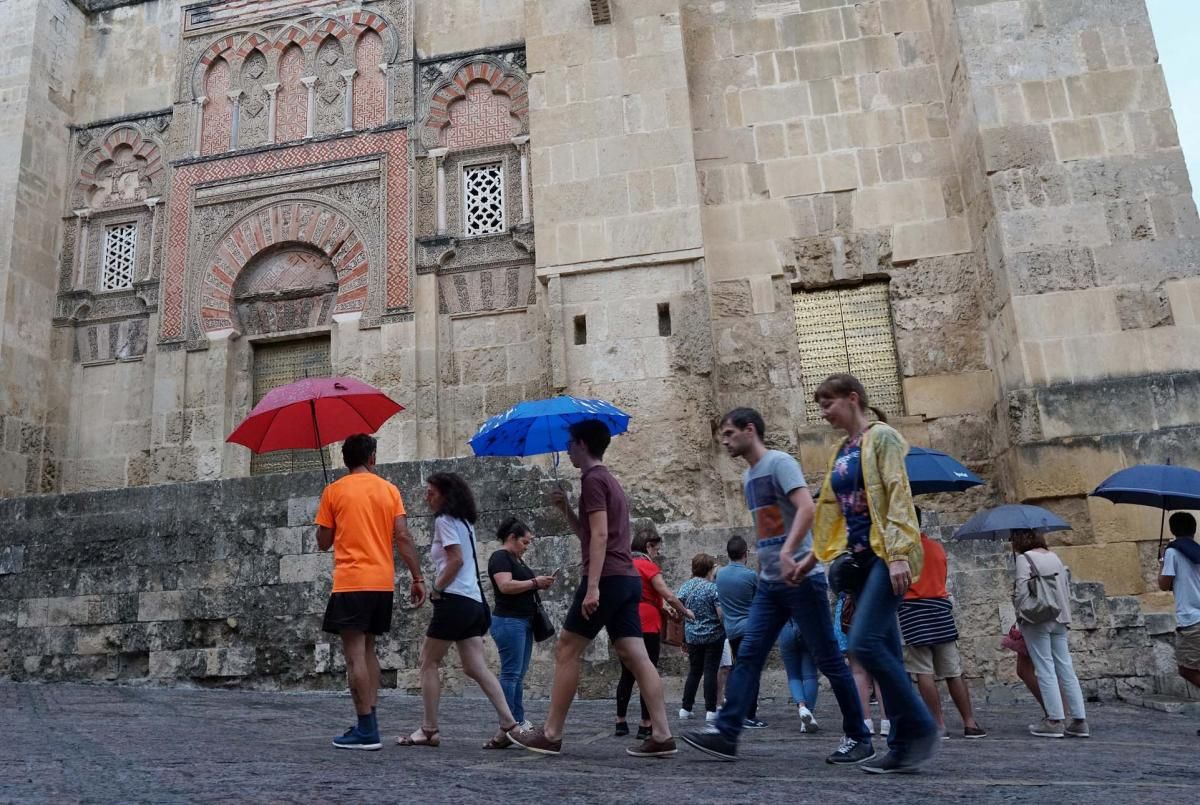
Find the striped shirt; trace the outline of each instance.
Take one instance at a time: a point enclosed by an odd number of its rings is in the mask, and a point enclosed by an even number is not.
[[[897,610],[902,637],[905,644],[915,646],[936,645],[957,640],[958,634],[953,614],[952,602],[945,598],[904,599]]]

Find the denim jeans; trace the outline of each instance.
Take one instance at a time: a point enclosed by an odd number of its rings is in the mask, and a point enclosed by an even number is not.
[[[810,650],[818,667],[830,682],[843,716],[843,732],[850,738],[869,743],[870,736],[866,729],[853,677],[834,637],[825,575],[818,574],[795,586],[779,582],[760,582],[750,608],[737,658],[726,686],[726,700],[714,725],[727,739],[736,740],[741,733],[750,703],[756,697],[763,667],[785,623],[791,619]]]
[[[1068,639],[1068,627],[1056,621],[1041,624],[1023,623],[1019,625],[1032,661],[1048,718],[1052,720],[1064,720],[1063,692],[1066,694],[1066,710],[1072,719],[1086,719],[1084,699],[1078,679],[1073,668]]]
[[[875,680],[886,707],[891,726],[889,745],[897,755],[907,758],[910,752],[924,753],[932,750],[928,744],[937,734],[936,725],[926,706],[917,693],[904,667],[901,640],[896,611],[902,598],[894,593],[887,563],[875,557],[868,572],[865,584],[856,597],[856,604],[848,639],[848,651]]]
[[[515,720],[519,723],[525,720],[523,701],[523,681],[529,666],[534,642],[531,618],[521,618],[493,616],[490,631],[499,651],[501,666],[499,681],[507,703]]]
[[[786,671],[790,695],[795,702],[804,704],[811,710],[815,709],[819,688],[816,663],[793,623],[789,621],[782,630],[779,640],[779,648]]]

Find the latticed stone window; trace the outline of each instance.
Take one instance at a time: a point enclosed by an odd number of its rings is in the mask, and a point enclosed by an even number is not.
[[[465,233],[468,237],[503,232],[505,228],[503,162],[484,164],[464,168],[464,209]]]
[[[134,280],[136,259],[137,223],[127,223],[106,227],[105,232],[100,288],[101,292],[131,288]]]
[[[830,374],[850,372],[863,383],[872,404],[890,414],[902,414],[902,392],[894,341],[887,283],[870,283],[851,288],[814,291],[796,291],[793,296],[797,335],[806,394],[810,394]],[[819,406],[809,398],[806,404],[809,422],[820,418]]]

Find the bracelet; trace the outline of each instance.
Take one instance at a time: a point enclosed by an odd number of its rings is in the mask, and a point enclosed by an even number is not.
[[[412,579],[412,584],[423,584],[425,580],[421,577],[417,577]]]

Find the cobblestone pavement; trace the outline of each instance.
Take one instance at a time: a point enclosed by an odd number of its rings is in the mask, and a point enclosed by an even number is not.
[[[572,709],[564,755],[544,758],[515,748],[499,752],[479,748],[495,727],[492,712],[484,700],[448,698],[443,703],[441,748],[406,749],[394,745],[394,736],[419,724],[420,702],[414,697],[384,694],[379,717],[388,741],[381,752],[336,751],[328,742],[350,722],[350,701],[346,695],[148,688],[0,684],[0,719],[6,735],[0,754],[0,802],[239,802],[626,803],[911,802],[1056,803],[1194,803],[1200,779],[1198,724],[1184,717],[1113,704],[1091,704],[1092,740],[1047,740],[1024,735],[1024,725],[1033,717],[1029,706],[983,708],[979,716],[992,735],[982,740],[951,739],[922,775],[881,777],[826,765],[821,759],[836,744],[834,704],[827,698],[818,711],[824,732],[802,736],[793,710],[781,702],[765,703],[760,715],[771,722],[769,729],[746,735],[736,764],[714,762],[681,744],[679,756],[665,760],[637,760],[623,755],[629,740],[611,737],[612,702],[578,702]],[[536,721],[544,712],[544,703],[533,703],[530,714]]]

